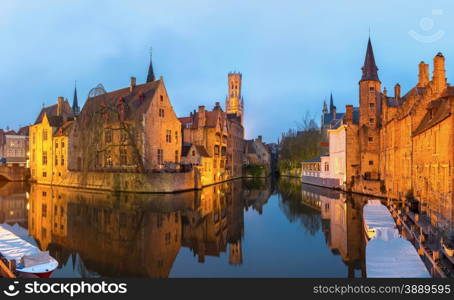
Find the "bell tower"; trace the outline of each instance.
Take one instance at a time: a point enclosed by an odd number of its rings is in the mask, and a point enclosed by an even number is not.
[[[241,124],[243,121],[243,98],[241,93],[242,83],[242,74],[234,72],[228,74],[228,94],[226,98],[226,112],[229,114],[234,114],[241,119]]]
[[[359,132],[361,160],[361,174],[366,179],[376,180],[380,178],[379,171],[379,132],[381,108],[381,83],[378,76],[378,69],[376,65],[374,55],[370,38],[369,37],[364,64],[362,68],[362,76],[359,82],[359,97],[360,109]]]

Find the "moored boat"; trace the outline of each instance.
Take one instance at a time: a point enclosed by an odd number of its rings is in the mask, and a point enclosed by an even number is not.
[[[40,251],[40,249],[33,245],[1,226],[0,227],[0,254],[6,259],[10,261],[14,260],[16,263],[16,271],[25,277],[36,276],[44,278],[48,278],[58,266],[58,262],[52,257],[51,257],[47,251]]]

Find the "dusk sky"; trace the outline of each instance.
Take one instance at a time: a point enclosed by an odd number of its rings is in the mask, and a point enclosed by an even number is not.
[[[101,83],[110,91],[128,86],[130,76],[136,76],[139,84],[145,81],[149,60],[149,50],[152,46],[155,74],[163,77],[177,116],[185,116],[199,105],[205,105],[211,109],[216,100],[224,104],[227,88],[226,80],[228,71],[239,71],[243,73],[243,94],[245,102],[245,126],[247,139],[261,134],[267,142],[276,141],[283,131],[296,126],[307,110],[319,120],[323,100],[332,90],[338,111],[344,111],[346,104],[358,105],[358,86],[370,27],[371,37],[382,86],[386,86],[391,95],[396,81],[401,84],[403,93],[416,84],[418,64],[421,60],[429,63],[432,73],[432,59],[439,50],[445,55],[448,81],[454,82],[454,24],[452,20],[454,5],[452,1],[350,1],[235,1],[98,1],[2,0],[0,15],[0,104],[0,128],[16,128],[33,123],[42,106],[56,103],[58,95],[66,97],[72,102],[74,85],[76,79],[80,105],[84,103],[90,89]]]

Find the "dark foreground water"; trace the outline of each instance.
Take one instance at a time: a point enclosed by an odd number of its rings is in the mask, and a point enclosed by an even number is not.
[[[361,211],[365,199],[357,196],[347,198],[345,194],[326,189],[302,185],[298,179],[284,179],[277,180],[239,180],[208,187],[200,191],[175,194],[151,195],[127,193],[116,194],[98,191],[88,191],[39,185],[28,186],[15,183],[0,183],[0,223],[12,224],[17,234],[44,250],[49,250],[51,255],[59,261],[60,267],[53,273],[53,277],[324,277],[360,277],[365,275],[364,259],[365,247]]]

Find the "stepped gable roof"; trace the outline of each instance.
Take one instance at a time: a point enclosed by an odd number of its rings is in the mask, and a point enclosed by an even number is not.
[[[52,116],[57,116],[57,112],[58,104],[55,104],[50,106],[44,107],[42,108],[36,120],[35,121],[34,125],[41,123],[45,113],[47,115],[48,119]],[[63,116],[67,119],[70,119],[74,117],[72,109],[68,101],[64,99],[63,103],[62,116]]]
[[[219,109],[215,109],[212,111],[205,110],[205,127],[213,128],[217,126],[217,122],[219,117],[222,115],[223,111]],[[182,123],[184,128],[187,128],[188,123],[191,129],[195,129],[199,127],[199,123],[200,113],[197,111],[190,116],[188,117],[183,117],[179,118],[180,122]]]
[[[155,81],[137,85],[133,87],[132,92],[129,87],[98,95],[88,98],[82,110],[78,119],[82,124],[93,119],[98,114],[104,117],[96,120],[105,120],[103,122],[113,122],[118,121],[122,118],[126,121],[129,120],[136,120],[141,119],[142,116],[148,109],[161,81],[160,79]],[[119,116],[123,111],[123,117]]]
[[[413,133],[413,137],[427,130],[441,122],[450,116],[451,114],[450,100],[445,97],[433,101],[428,105],[427,110],[428,110],[426,114],[419,125]]]

